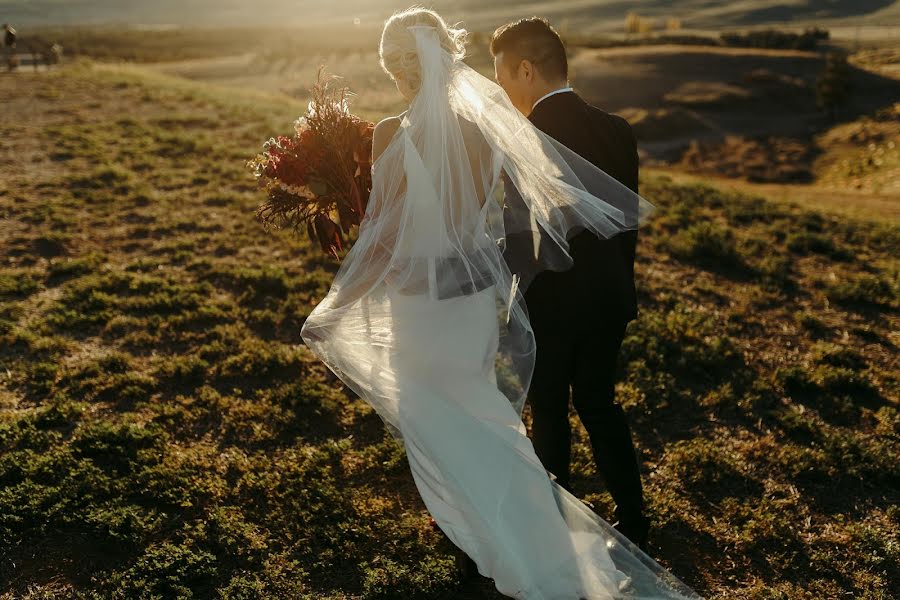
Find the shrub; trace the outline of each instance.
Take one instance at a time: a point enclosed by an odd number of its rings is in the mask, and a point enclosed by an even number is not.
[[[800,254],[804,254],[815,253],[825,255],[837,260],[846,260],[852,257],[846,250],[837,247],[831,239],[821,234],[806,231],[792,232],[787,236],[786,243],[787,248],[793,252]]]
[[[132,424],[115,424],[108,421],[97,421],[86,426],[76,434],[73,445],[76,456],[90,459],[100,467],[110,472],[122,474],[130,471],[135,464],[145,459],[156,461],[161,452],[165,436],[159,428],[153,425],[143,426]],[[144,450],[154,450],[147,455]]]
[[[798,366],[778,368],[775,372],[775,378],[783,387],[786,393],[791,396],[807,395],[816,391],[817,387],[810,377],[808,369]]]
[[[0,271],[0,299],[9,298],[21,298],[32,294],[41,288],[36,275],[30,271],[22,269],[10,270]]]
[[[823,335],[829,331],[829,327],[818,317],[814,314],[807,311],[796,313],[795,318],[798,324],[812,335],[818,337]]]
[[[102,587],[110,597],[142,599],[165,598],[184,598],[209,597],[217,581],[216,557],[207,551],[167,542],[151,547],[131,566],[121,571],[111,574]]]
[[[457,573],[452,557],[435,558],[430,556],[414,565],[407,566],[385,557],[381,557],[363,566],[365,570],[365,578],[363,586],[363,598],[374,600],[387,600],[400,597],[407,598],[430,598],[437,594],[445,593],[453,589],[457,581]]]
[[[92,254],[84,257],[60,259],[52,261],[48,268],[48,278],[55,283],[65,279],[79,277],[94,272],[103,263],[103,256],[96,254]]]
[[[865,358],[857,351],[852,348],[832,343],[818,343],[813,348],[811,354],[814,362],[821,365],[831,365],[837,367],[842,367],[854,370],[866,369],[867,365]]]
[[[826,287],[826,294],[832,301],[851,306],[856,305],[882,307],[897,307],[900,303],[899,286],[896,278],[890,279],[885,275],[864,274],[859,276],[847,276],[835,282],[830,282]]]
[[[632,362],[639,367],[639,361],[644,363],[649,370],[673,376],[675,380],[684,384],[690,383],[682,380],[684,374],[703,380],[717,380],[724,372],[731,372],[742,360],[739,350],[727,336],[722,336],[706,314],[681,306],[665,311],[646,311],[628,331],[622,345],[623,363],[628,371]]]
[[[695,438],[688,440],[679,440],[667,448],[665,456],[665,468],[673,473],[689,493],[713,501],[719,501],[727,497],[743,497],[761,492],[761,485],[746,474],[737,454],[728,450],[723,444],[702,438]]]
[[[833,51],[827,54],[825,68],[816,82],[817,102],[818,107],[829,114],[832,119],[836,119],[838,109],[847,103],[851,87],[849,76],[849,67],[846,56],[843,52]]]
[[[777,204],[756,196],[747,196],[735,193],[723,207],[725,214],[732,225],[744,225],[756,222],[771,223],[778,219],[786,216],[785,210]]]
[[[753,31],[742,33],[720,33],[720,38],[724,44],[729,46],[762,48],[808,50],[814,50],[820,41],[829,39],[829,31],[817,28],[807,29],[801,33],[797,33],[772,29]]]
[[[793,262],[790,258],[776,254],[768,254],[756,265],[756,270],[759,275],[762,287],[768,291],[773,292],[788,292],[793,291],[795,285],[791,277],[793,269]]]
[[[733,233],[729,230],[718,226],[710,222],[701,222],[680,231],[666,241],[665,245],[674,256],[681,258],[702,266],[713,268],[738,268],[744,266],[741,256],[737,249]]]

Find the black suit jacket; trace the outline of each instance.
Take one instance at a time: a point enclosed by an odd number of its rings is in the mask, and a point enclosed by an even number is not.
[[[542,271],[526,289],[525,298],[532,324],[536,327],[556,324],[569,327],[573,324],[565,321],[574,319],[585,325],[595,320],[628,322],[638,316],[634,277],[637,231],[631,230],[603,240],[585,230],[570,239],[570,253],[575,261],[573,267],[566,272]],[[637,193],[638,189],[638,157],[635,137],[626,119],[590,105],[574,92],[562,92],[544,99],[534,109],[529,118],[534,125]],[[508,235],[505,254],[512,271],[516,271],[517,262],[535,254],[531,236]],[[507,198],[518,196],[507,181]]]

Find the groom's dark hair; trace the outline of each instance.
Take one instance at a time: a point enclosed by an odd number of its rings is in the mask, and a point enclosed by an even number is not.
[[[505,60],[510,57],[517,61],[525,59],[533,63],[544,78],[552,80],[557,79],[566,80],[568,76],[568,65],[565,47],[559,35],[546,18],[530,17],[506,24],[495,30],[491,40],[490,49],[492,57],[503,51]]]

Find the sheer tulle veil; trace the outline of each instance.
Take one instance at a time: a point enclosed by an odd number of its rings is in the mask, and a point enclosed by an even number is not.
[[[496,297],[499,343],[495,359],[499,386],[520,415],[534,364],[535,345],[521,293],[541,269],[566,270],[572,263],[566,239],[585,228],[604,238],[637,227],[652,210],[651,203],[532,125],[510,102],[503,89],[442,48],[435,27],[417,25],[408,28],[415,37],[423,82],[393,139],[373,166],[373,186],[357,240],[343,261],[330,290],[304,323],[301,334],[305,342],[348,386],[371,403],[396,439],[402,439],[395,393],[384,371],[393,350],[391,295],[396,294],[443,300],[492,289]],[[503,256],[507,234],[530,234],[541,241],[538,255],[517,263],[519,269],[513,274]],[[508,177],[518,194],[502,203],[500,176]]]
[[[522,293],[540,270],[566,270],[572,263],[567,240],[576,232],[587,229],[604,239],[637,227],[653,208],[645,199],[536,128],[514,108],[503,90],[446,49],[435,26],[410,25],[422,81],[398,130],[373,167],[373,185],[358,238],[340,266],[330,291],[306,319],[300,335],[325,364],[376,411],[394,437],[405,443],[419,490],[442,529],[512,596],[519,598],[564,598],[574,590],[588,598],[694,598],[699,597],[548,477],[534,454],[520,417],[533,370],[536,348]],[[534,235],[538,251],[511,270],[504,256],[507,235]],[[484,464],[472,465],[468,446],[477,446]],[[500,178],[506,177],[516,193],[503,197]],[[552,552],[548,559],[526,557],[528,552]]]

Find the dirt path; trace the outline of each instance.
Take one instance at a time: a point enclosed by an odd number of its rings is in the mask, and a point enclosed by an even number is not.
[[[674,168],[654,167],[643,169],[646,174],[667,175],[678,183],[702,183],[726,190],[732,190],[764,197],[769,200],[794,203],[813,209],[823,210],[832,214],[866,220],[882,221],[900,224],[900,197],[894,194],[882,194],[835,189],[815,184],[808,185],[796,184],[757,183],[718,176],[689,174]]]

